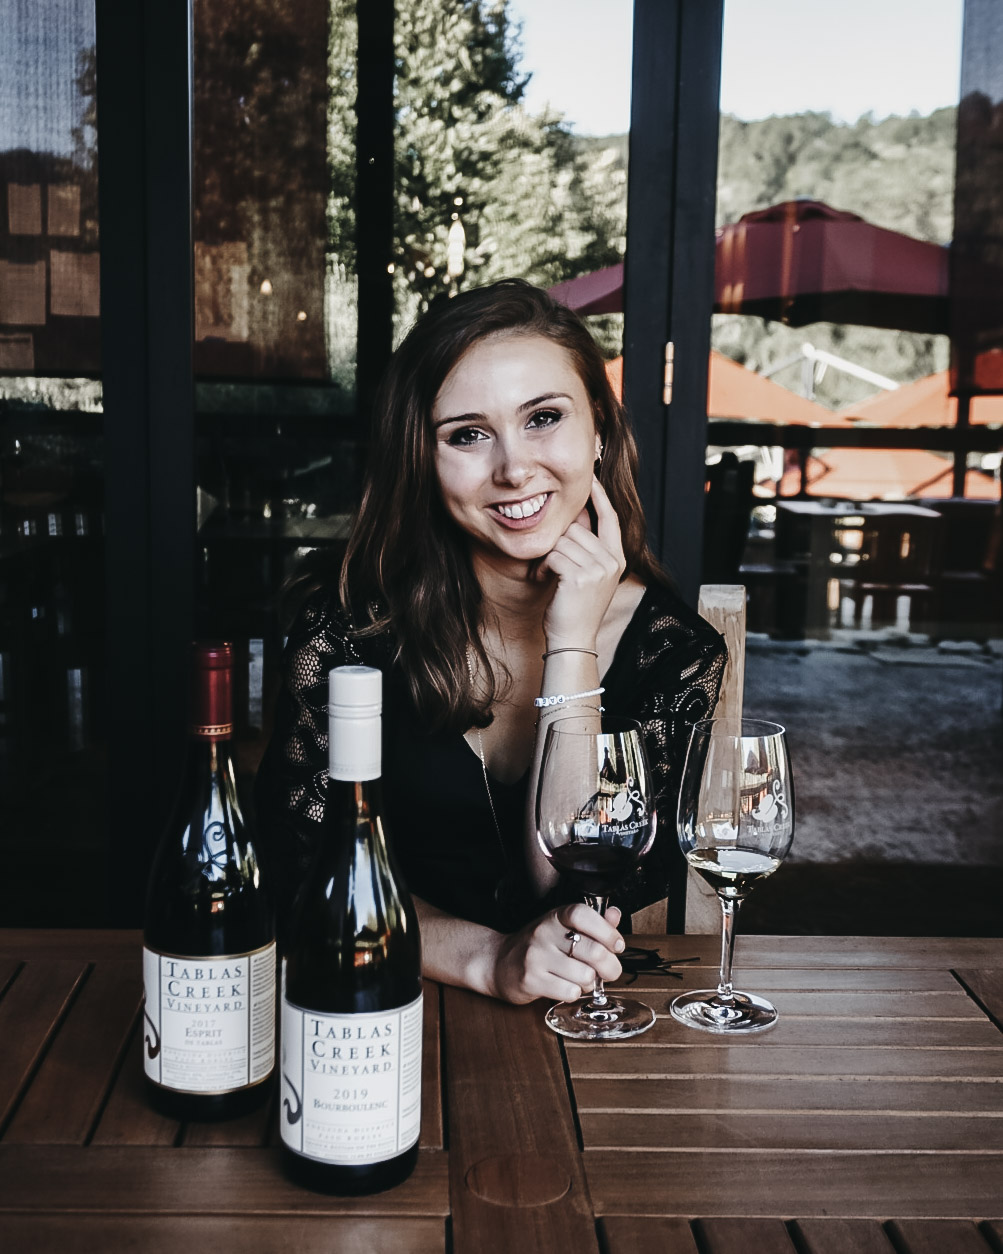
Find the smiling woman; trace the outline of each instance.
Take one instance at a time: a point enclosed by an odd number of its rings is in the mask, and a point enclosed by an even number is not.
[[[528,820],[547,726],[563,712],[597,709],[600,692],[609,711],[642,721],[662,813],[673,813],[689,724],[713,708],[725,659],[721,638],[676,596],[646,547],[644,521],[635,484],[637,453],[624,411],[611,392],[601,355],[578,317],[526,283],[510,280],[435,303],[396,352],[377,404],[363,500],[342,568],[339,592],[323,587],[308,602],[290,636],[275,734],[259,775],[258,810],[280,892],[280,919],[288,930],[293,896],[317,845],[326,787],[326,679],[331,666],[359,661],[384,671],[384,771],[389,825],[404,876],[419,905],[427,975],[521,1003],[539,997],[574,998],[594,980],[618,975],[619,914],[664,896],[676,844],[669,829],[632,880],[621,884],[608,917],[564,899]]]
[[[542,559],[583,511],[592,491],[593,467],[602,449],[589,397],[566,349],[543,337],[498,333],[472,346],[448,375],[436,399],[432,416],[437,438],[435,463],[444,504],[449,515],[469,536],[475,568],[486,561]],[[483,411],[477,409],[487,398],[491,404]]]

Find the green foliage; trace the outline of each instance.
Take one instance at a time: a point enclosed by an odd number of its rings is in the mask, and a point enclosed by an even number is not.
[[[853,125],[834,122],[828,115],[812,113],[747,122],[726,115],[721,118],[717,212],[718,225],[733,222],[746,213],[798,196],[809,196],[839,209],[855,212],[877,225],[937,243],[947,243],[952,235],[956,110],[946,107],[927,117],[861,118]],[[949,348],[945,337],[821,323],[797,329],[747,316],[715,316],[711,335],[714,348],[762,373],[795,355],[805,341],[902,383],[947,367]],[[834,409],[874,394],[874,387],[830,369],[817,382],[816,399]],[[801,367],[794,365],[777,374],[776,381],[800,391]]]
[[[395,292],[399,330],[420,313],[434,296],[453,287],[477,285],[515,274],[545,286],[616,261],[623,253],[625,176],[622,160],[603,152],[591,159],[579,146],[557,115],[530,116],[520,102],[527,78],[520,76],[518,30],[509,18],[507,0],[401,0],[396,23],[397,89]],[[447,238],[455,214],[465,233],[463,274],[451,278],[446,271]]]
[[[328,175],[327,222],[328,270],[355,271],[355,220],[354,203],[355,189],[357,62],[358,29],[355,0],[330,0],[327,90],[327,163]]]
[[[718,225],[735,221],[744,213],[799,196],[810,196],[840,209],[855,211],[875,224],[943,244],[951,239],[956,110],[944,107],[928,117],[891,117],[877,121],[867,114],[852,125],[834,122],[827,114],[811,113],[746,122],[725,114],[720,125],[717,217]]]

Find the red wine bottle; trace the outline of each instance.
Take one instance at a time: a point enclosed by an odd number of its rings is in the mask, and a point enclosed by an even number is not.
[[[144,934],[144,1065],[150,1099],[156,1109],[175,1118],[206,1120],[234,1117],[253,1109],[266,1098],[275,1059],[275,991],[276,957],[274,920],[251,834],[241,812],[231,751],[233,650],[229,644],[196,644],[193,659],[192,719],[186,769],[173,813],[158,846],[149,879]]]
[[[382,675],[378,670],[351,665],[329,672],[329,777],[319,857],[298,898],[289,947],[283,962],[281,1093],[280,1125],[286,1171],[297,1182],[318,1191],[340,1194],[370,1193],[391,1187],[409,1176],[417,1161],[420,1114],[422,1023],[421,951],[416,911],[388,847],[380,800]]]

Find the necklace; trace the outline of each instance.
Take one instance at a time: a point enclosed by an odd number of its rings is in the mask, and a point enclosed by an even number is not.
[[[508,858],[502,836],[489,781],[483,744],[481,728],[475,728],[479,760],[480,759],[484,784],[496,834],[503,856],[507,864]],[[466,653],[466,659],[472,692],[474,687],[474,670],[469,648]]]

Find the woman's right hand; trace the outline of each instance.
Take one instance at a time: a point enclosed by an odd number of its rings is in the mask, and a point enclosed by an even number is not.
[[[517,932],[503,937],[495,958],[492,994],[498,998],[517,1004],[524,1004],[539,998],[561,1001],[575,1000],[592,992],[595,972],[609,982],[621,974],[621,966],[616,954],[623,951],[625,941],[616,930],[621,911],[611,906],[603,917],[582,902],[554,909]],[[570,955],[571,943],[567,936],[568,931],[578,932],[580,938]]]

